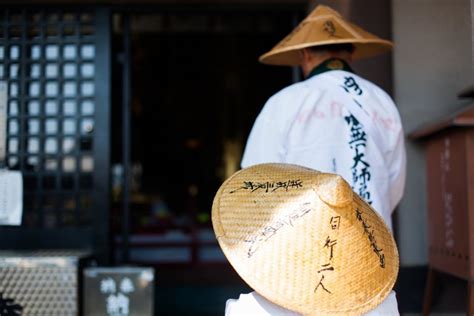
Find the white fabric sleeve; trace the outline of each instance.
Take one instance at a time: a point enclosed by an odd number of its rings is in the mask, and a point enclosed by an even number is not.
[[[406,160],[405,137],[403,127],[400,116],[400,114],[392,98],[384,91],[378,88],[373,90],[376,95],[385,109],[390,112],[391,121],[396,129],[387,142],[389,152],[385,155],[385,159],[389,174],[389,188],[390,192],[389,201],[389,209],[392,213],[402,198],[404,192],[406,176]]]
[[[364,316],[399,316],[400,314],[398,308],[398,303],[396,297],[396,292],[392,291],[391,291],[384,301],[378,305],[375,309],[364,314]]]
[[[253,292],[246,294],[241,294],[238,299],[229,299],[226,304],[225,316],[293,316],[299,316],[299,314],[286,309],[274,304],[255,292]]]
[[[248,167],[255,164],[277,162],[282,162],[284,153],[283,138],[283,132],[281,126],[281,120],[277,117],[275,109],[276,104],[270,99],[265,105],[255,122],[247,141],[243,156],[241,163],[242,168]]]
[[[403,129],[401,129],[397,136],[396,142],[393,150],[391,153],[388,166],[389,166],[390,199],[390,209],[392,213],[402,198],[405,186],[406,174],[406,151],[405,146]]]
[[[250,315],[255,316],[299,316],[299,314],[281,307],[269,301],[255,292],[252,292],[248,294],[241,294],[239,299],[229,299],[226,303],[225,316],[246,316]],[[399,314],[395,291],[392,291],[383,302],[374,309],[366,313],[365,316],[398,316]]]

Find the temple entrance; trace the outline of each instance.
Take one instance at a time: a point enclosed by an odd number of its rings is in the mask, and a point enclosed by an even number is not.
[[[116,199],[112,217],[116,241],[120,247],[124,227],[120,220],[123,213],[121,174],[123,170],[123,114],[120,109],[123,99],[130,99],[130,175],[131,181],[129,203],[129,256],[116,249],[117,260],[128,257],[131,262],[150,264],[194,264],[226,262],[213,236],[210,215],[213,197],[221,183],[240,167],[241,155],[254,120],[268,97],[291,82],[294,75],[290,67],[271,67],[258,63],[258,57],[276,44],[290,30],[300,11],[296,8],[283,8],[272,11],[246,8],[221,10],[197,9],[193,10],[167,10],[127,15],[120,14],[114,17],[114,48],[120,52],[125,39],[129,44],[128,54],[121,54],[114,64],[113,141],[113,178],[119,179],[111,185]],[[142,244],[145,238],[148,244]]]

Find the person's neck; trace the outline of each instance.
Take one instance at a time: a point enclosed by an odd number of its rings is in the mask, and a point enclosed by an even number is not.
[[[311,70],[308,75],[305,79],[330,71],[339,70],[350,72],[354,73],[353,69],[350,66],[346,61],[339,58],[329,58]]]
[[[344,52],[340,53],[331,53],[313,54],[310,59],[306,61],[305,65],[302,66],[304,77],[306,78],[311,74],[312,70],[319,66],[326,61],[330,59],[339,59],[345,61],[347,64],[350,60],[350,54],[349,56]]]

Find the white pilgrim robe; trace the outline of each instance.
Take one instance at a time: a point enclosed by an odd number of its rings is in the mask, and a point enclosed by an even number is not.
[[[320,171],[339,174],[352,186],[353,190],[368,202],[382,217],[390,229],[392,229],[391,214],[399,202],[403,194],[406,174],[406,156],[403,130],[399,114],[391,98],[381,89],[374,84],[350,72],[341,70],[333,70],[312,77],[283,89],[269,99],[258,116],[248,139],[241,165],[244,168],[255,164],[272,162],[297,164]],[[254,292],[241,295],[238,300],[228,300],[226,307],[226,316],[253,315],[298,315],[274,304]],[[385,301],[366,315],[399,315],[395,293],[392,291]]]
[[[242,168],[261,163],[287,163],[300,165],[320,171],[339,174],[352,186],[353,190],[369,203],[383,218],[388,226],[392,229],[391,214],[402,197],[405,183],[406,159],[403,130],[399,114],[391,98],[381,89],[372,83],[350,72],[339,70],[335,70],[322,73],[283,89],[270,98],[257,118],[248,139],[241,164]]]
[[[241,294],[239,299],[230,299],[226,301],[225,316],[300,316],[300,314],[286,309],[272,303],[254,291],[248,294]],[[383,302],[371,311],[365,313],[365,316],[398,316],[399,314],[395,292],[392,291]]]

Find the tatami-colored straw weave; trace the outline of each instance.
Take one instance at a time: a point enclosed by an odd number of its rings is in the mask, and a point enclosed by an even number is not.
[[[346,20],[336,11],[326,6],[319,5],[287,36],[281,41],[270,51],[261,56],[259,60],[265,64],[295,66],[299,65],[300,61],[299,50],[307,47],[324,45],[345,44],[350,43],[355,46],[355,50],[352,59],[359,59],[366,58],[390,51],[393,45],[390,41],[382,39],[366,31],[354,24]]]
[[[379,215],[357,196],[340,176],[322,173],[298,166],[285,164],[262,164],[238,171],[222,185],[215,197],[212,210],[212,221],[217,239],[228,260],[246,283],[261,295],[276,304],[304,315],[360,315],[374,308],[384,300],[393,287],[398,271],[399,261],[397,249],[391,233]]]

